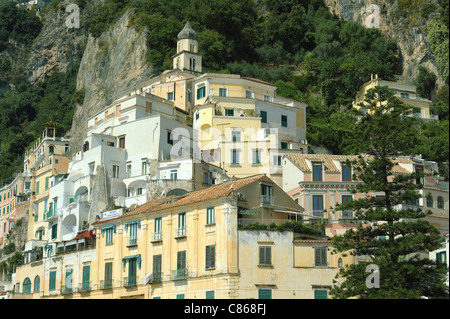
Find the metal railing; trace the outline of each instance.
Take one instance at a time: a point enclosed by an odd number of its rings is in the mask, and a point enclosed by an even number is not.
[[[182,237],[186,236],[186,229],[185,227],[181,227],[177,229],[177,237]]]
[[[153,234],[152,232],[151,239],[153,241],[162,241],[162,232],[154,232]]]
[[[123,286],[126,287],[130,287],[137,286],[138,279],[136,278],[138,277],[123,277]]]
[[[186,268],[182,268],[180,269],[172,270],[171,277],[172,280],[179,280],[186,279],[188,276],[188,269]]]
[[[112,279],[110,280],[100,280],[100,289],[102,290],[107,289],[111,289],[113,285],[113,281]]]
[[[273,196],[267,195],[260,195],[260,200],[261,204],[273,205],[274,204],[274,200]]]

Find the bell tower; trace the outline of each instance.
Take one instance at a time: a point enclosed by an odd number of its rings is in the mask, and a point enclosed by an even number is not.
[[[178,35],[177,48],[177,53],[173,57],[173,69],[179,69],[185,71],[191,71],[197,73],[202,73],[202,56],[198,52],[198,46],[197,35],[188,22],[187,22],[183,28]]]

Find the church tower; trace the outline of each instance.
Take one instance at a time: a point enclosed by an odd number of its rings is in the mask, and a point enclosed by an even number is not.
[[[189,71],[197,73],[202,73],[202,56],[198,52],[198,46],[197,35],[188,22],[187,22],[183,29],[182,29],[178,35],[177,49],[177,53],[173,57],[173,69],[177,69],[185,71]]]

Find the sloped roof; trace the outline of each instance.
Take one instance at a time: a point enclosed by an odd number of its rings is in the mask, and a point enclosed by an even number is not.
[[[228,182],[200,190],[189,192],[187,194],[178,196],[166,197],[154,200],[141,205],[130,211],[125,213],[120,217],[125,217],[142,213],[146,213],[159,210],[186,205],[194,203],[217,199],[223,197],[229,196],[233,190],[235,191],[256,181],[263,179],[266,175],[256,175]]]

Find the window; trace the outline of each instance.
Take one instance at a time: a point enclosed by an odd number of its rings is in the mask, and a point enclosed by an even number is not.
[[[179,196],[183,195],[187,193],[187,191],[183,189],[174,189],[172,190],[167,193],[167,197],[172,196]]]
[[[48,199],[45,199],[44,202],[44,213],[46,213],[48,209]]]
[[[200,99],[205,97],[206,95],[206,87],[204,86],[200,87],[197,90],[197,99]]]
[[[272,204],[272,186],[263,184],[261,184],[261,202],[264,204]]]
[[[206,224],[209,225],[214,224],[215,222],[215,211],[214,207],[210,207],[208,208],[207,209],[207,219]]]
[[[173,132],[169,131],[167,133],[167,142],[169,145],[173,145],[173,142],[172,133]]]
[[[265,111],[260,111],[261,123],[267,123],[267,112]]]
[[[407,93],[401,93],[400,96],[401,94],[401,98],[409,98],[409,94]]]
[[[174,99],[173,92],[168,92],[167,95],[167,100],[173,100]]]
[[[444,201],[442,197],[440,195],[437,199],[437,205],[438,209],[444,209]]]
[[[343,164],[342,167],[342,181],[351,181],[351,167],[346,165],[347,164]]]
[[[36,276],[34,280],[34,292],[36,293],[40,292],[40,277],[38,276]]]
[[[215,295],[214,291],[206,291],[205,299],[215,299]]]
[[[215,245],[208,245],[210,246],[206,246],[205,258],[205,267],[207,270],[210,269],[214,269],[215,267]]]
[[[51,239],[54,240],[57,238],[57,228],[58,224],[54,224],[53,226],[52,224],[51,231]]]
[[[170,180],[177,180],[177,170],[170,170]]]
[[[283,127],[287,127],[287,116],[285,115],[281,115],[281,126]]]
[[[323,196],[321,195],[313,195],[313,216],[322,217],[323,217]]]
[[[241,132],[239,131],[232,131],[232,142],[240,142],[241,140]]]
[[[120,138],[119,136],[119,148],[125,149],[125,136],[121,136]]]
[[[219,88],[219,96],[222,97],[226,97],[228,95],[227,92],[227,88]]]
[[[186,234],[186,213],[184,212],[178,214],[178,236],[185,236]]]
[[[36,223],[39,219],[39,204],[36,203],[35,206],[34,220]]]
[[[137,258],[130,258],[128,262],[128,276],[126,284],[128,286],[135,286],[137,283]]]
[[[162,220],[161,218],[157,218],[155,219],[154,232],[154,240],[160,240],[162,239],[161,232]]]
[[[186,250],[182,250],[184,251],[178,251],[177,254],[177,269],[176,278],[184,277],[185,279],[186,275]]]
[[[342,211],[342,218],[352,218],[352,210],[347,209]],[[352,196],[350,195],[342,195],[342,203],[347,203],[351,201],[352,200]]]
[[[39,186],[40,182],[38,180],[35,185],[36,185],[35,188],[35,193],[36,195],[39,194]]]
[[[432,195],[428,195],[426,199],[427,207],[432,208],[434,203]]]
[[[238,165],[239,163],[239,151],[237,150],[231,150],[231,164],[234,165]]]
[[[161,267],[162,255],[153,255],[153,278],[152,282],[161,282],[162,277],[161,276]]]
[[[49,290],[51,291],[56,289],[56,271],[50,271],[49,276]]]
[[[126,169],[127,167],[127,176],[129,179],[132,175],[132,171],[131,168],[132,170],[131,164],[127,164]]]
[[[259,290],[258,288],[258,299],[272,299],[272,289],[264,289],[260,288]]]
[[[322,181],[322,163],[313,163],[313,181]]]
[[[234,116],[234,109],[229,109],[225,108],[225,116]]]
[[[49,186],[49,177],[46,177],[45,180],[45,190],[48,190]]]
[[[420,166],[416,166],[415,169],[417,178],[416,176],[416,184],[420,184],[424,185],[423,184],[424,168]]]
[[[191,97],[192,95],[191,90],[188,90],[188,101],[191,102]]]
[[[185,299],[185,294],[177,294],[176,297],[176,299]]]
[[[271,258],[271,246],[260,246],[259,249],[259,266],[270,266],[272,265]]]
[[[23,282],[23,293],[28,294],[32,293],[31,292],[31,281],[27,276]]]
[[[107,289],[112,287],[112,267],[113,263],[112,262],[108,262],[104,264],[106,265],[105,266],[104,280],[103,287],[105,289]]]
[[[271,96],[267,94],[264,94],[264,101],[269,102],[271,102]]]
[[[288,149],[288,143],[286,142],[281,142],[281,149]]]
[[[315,266],[327,266],[327,247],[317,247],[314,249],[315,253]]]
[[[255,149],[254,151],[253,149],[252,164],[257,165],[261,164],[261,150],[259,149]]]
[[[119,167],[118,165],[114,165],[112,166],[113,172],[113,178],[119,178]]]
[[[138,223],[131,223],[133,224],[129,224],[130,231],[129,244],[130,245],[137,245],[137,235]]]
[[[274,156],[273,157],[273,164],[277,166],[281,166],[282,165],[281,161],[282,157],[278,155]]]
[[[343,268],[343,262],[342,258],[339,258],[338,261],[338,267],[339,269]]]
[[[246,90],[246,98],[253,99],[255,98],[254,95],[255,94],[251,91],[250,90]]]
[[[52,154],[54,153],[54,147],[55,146],[51,145],[49,147],[49,153]]]
[[[137,188],[137,195],[142,195],[143,193],[143,188]]]
[[[82,275],[82,288],[81,286],[82,291],[86,291],[90,290],[90,265],[85,265],[87,266],[83,266]]]
[[[436,261],[440,263],[446,263],[447,259],[446,258],[446,253],[445,251],[441,251],[443,252],[436,253]]]
[[[109,228],[105,230],[106,244],[112,244],[113,240],[113,232],[114,230],[112,226],[111,228]]]
[[[314,289],[314,299],[327,299],[327,290],[320,290],[316,289],[315,291]]]
[[[146,175],[147,173],[147,169],[148,165],[146,161],[144,161],[143,163],[142,161],[141,168],[141,173],[142,175]]]

